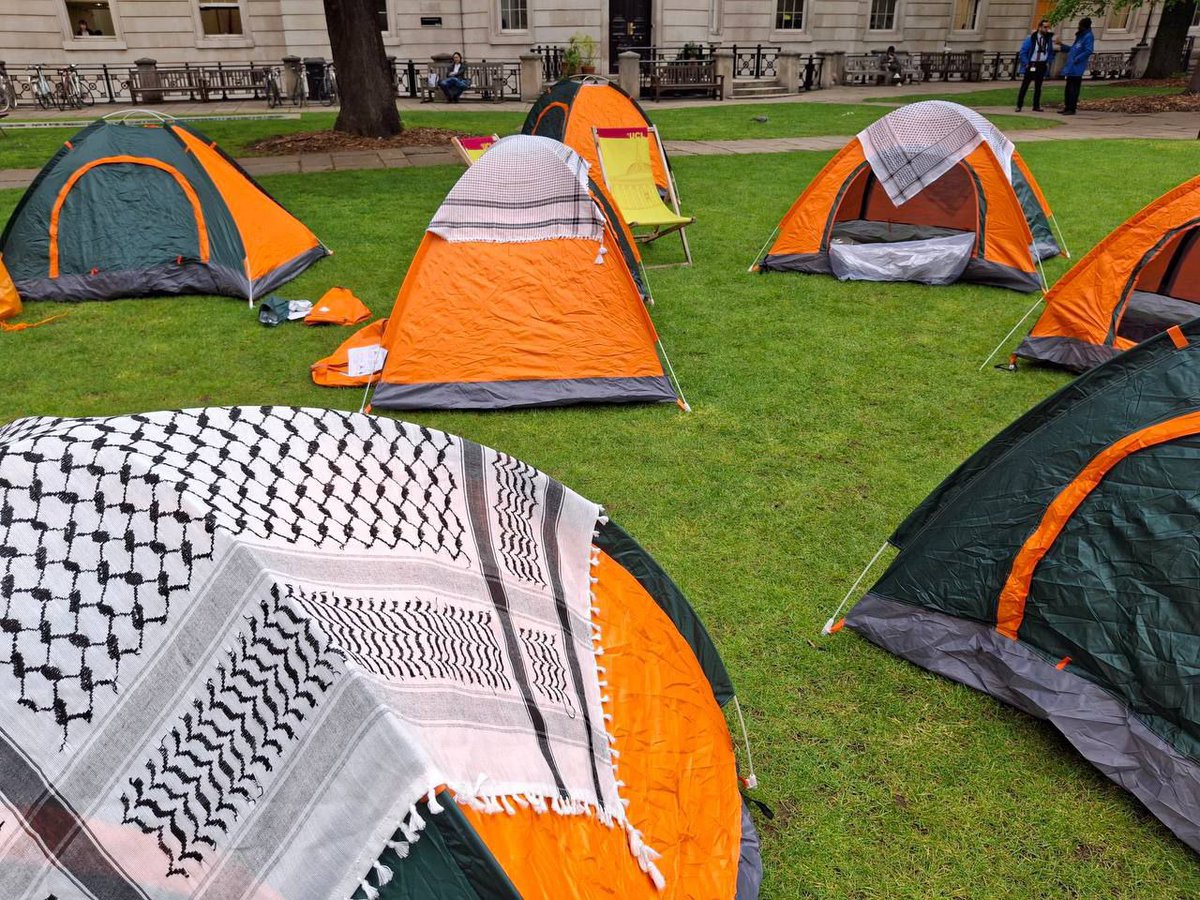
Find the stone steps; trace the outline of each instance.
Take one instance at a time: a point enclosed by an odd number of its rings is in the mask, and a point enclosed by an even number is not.
[[[754,81],[735,81],[732,90],[733,97],[738,99],[786,96],[788,92],[785,86],[777,81],[770,81],[756,80]]]

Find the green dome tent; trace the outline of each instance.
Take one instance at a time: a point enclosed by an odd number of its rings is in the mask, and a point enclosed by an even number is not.
[[[1132,793],[1189,846],[1200,851],[1200,696],[1193,685],[1200,666],[1200,338],[1200,318],[1158,336],[1080,377],[1012,424],[959,467],[903,522],[889,540],[900,552],[888,570],[846,618],[845,624],[880,646],[922,667],[989,694],[1053,724],[1086,759]]]
[[[122,118],[101,118],[66,141],[29,187],[0,236],[0,253],[23,300],[84,300],[162,294],[223,294],[254,300],[293,278],[329,252],[309,230],[260,187],[212,141],[186,124],[157,114],[121,113]]]

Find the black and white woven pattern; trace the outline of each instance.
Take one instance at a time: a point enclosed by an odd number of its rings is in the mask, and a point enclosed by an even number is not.
[[[566,144],[544,137],[517,135],[503,138],[463,174],[435,214],[428,230],[451,242],[528,242],[563,238],[601,241],[605,219],[588,192],[588,163]]]
[[[957,104],[931,100],[906,105],[881,118],[859,133],[858,138],[872,170],[894,204],[901,205],[949,171],[985,141],[989,143],[1008,174],[1013,146],[986,118]]]

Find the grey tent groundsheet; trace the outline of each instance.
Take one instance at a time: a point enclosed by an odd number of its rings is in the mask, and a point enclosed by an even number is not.
[[[975,245],[975,233],[944,228],[859,220],[838,223],[833,230],[829,245],[829,261],[832,272],[840,280],[893,281],[910,281],[933,285],[946,285],[958,281],[966,269]]]

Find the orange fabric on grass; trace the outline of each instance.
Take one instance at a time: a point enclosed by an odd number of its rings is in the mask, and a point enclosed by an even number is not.
[[[460,807],[524,898],[547,897],[580,900],[599,898],[732,898],[735,893],[741,834],[741,805],[733,747],[723,714],[691,649],[655,602],[626,570],[602,552],[596,574],[596,621],[601,630],[612,721],[608,727],[616,742],[622,797],[629,800],[628,816],[650,846],[663,855],[656,863],[666,880],[666,890],[658,892],[629,851],[626,834],[621,828],[608,828],[590,816],[568,817],[519,809],[515,816],[480,813],[467,807]]]
[[[372,381],[378,378],[378,373],[351,377],[347,374],[350,349],[369,346],[382,343],[384,332],[389,320],[381,319],[361,329],[341,344],[333,354],[315,363],[310,367],[312,379],[317,385],[335,387],[364,387]]]
[[[171,125],[171,130],[195,156],[222,196],[237,228],[247,255],[249,277],[254,280],[297,258],[320,243],[315,235],[297,219],[280,206],[245,176],[218,151],[182,128]]]
[[[1030,333],[1031,337],[1068,337],[1102,346],[1113,327],[1113,313],[1132,288],[1131,282],[1144,264],[1153,272],[1155,248],[1168,232],[1194,222],[1200,223],[1200,175],[1161,196],[1118,227],[1095,246],[1047,292],[1045,309]],[[1113,345],[1124,350],[1133,344],[1119,337]]]
[[[71,190],[87,172],[102,165],[121,164],[143,165],[163,171],[171,175],[183,192],[192,208],[197,228],[200,262],[208,262],[210,253],[208,233],[200,201],[189,181],[173,166],[153,158],[122,155],[92,160],[74,171],[60,190],[52,208],[49,227],[49,278],[59,277],[59,225],[62,208]]]
[[[647,127],[651,125],[632,100],[618,89],[604,84],[583,84],[570,105],[563,141],[589,163],[591,176],[598,181],[602,179],[602,170],[595,146],[592,128]],[[650,138],[651,163],[656,185],[667,190],[669,176],[662,162],[661,149],[655,136],[652,132]]]
[[[603,263],[596,265],[597,242],[569,239],[517,243],[451,242],[427,232],[402,285],[383,342],[388,351],[382,383],[410,384],[660,376],[664,373],[654,347],[656,335],[639,293],[610,235],[606,240],[607,250]]]
[[[332,287],[315,303],[311,311],[304,319],[305,325],[316,325],[327,324],[343,326],[355,325],[368,320],[371,316],[371,311],[349,290],[343,287]]]
[[[19,314],[22,310],[22,304],[18,293],[7,269],[4,265],[2,257],[0,257],[0,320],[11,318]]]
[[[1200,433],[1200,413],[1189,413],[1140,429],[1115,442],[1096,455],[1056,497],[1047,508],[1038,527],[1026,541],[1014,559],[1010,572],[999,598],[997,613],[997,631],[1015,640],[1022,621],[1034,571],[1051,547],[1072,515],[1114,466],[1133,453],[1183,437]]]

